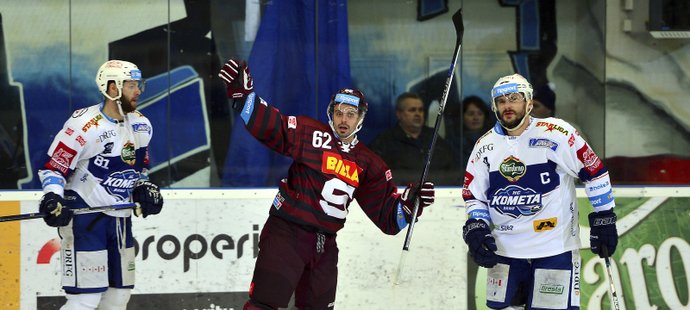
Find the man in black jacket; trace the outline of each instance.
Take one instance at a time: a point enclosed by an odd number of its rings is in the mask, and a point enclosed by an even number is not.
[[[396,100],[396,115],[398,119],[397,125],[382,132],[370,143],[369,148],[381,156],[391,169],[396,180],[399,184],[418,183],[425,164],[426,157],[433,135],[433,129],[425,126],[425,109],[421,97],[415,93],[405,92],[398,96]],[[437,139],[429,172],[427,179],[438,185],[461,185],[461,181],[456,177],[460,175],[457,162],[461,159],[452,157],[451,149],[440,135]]]

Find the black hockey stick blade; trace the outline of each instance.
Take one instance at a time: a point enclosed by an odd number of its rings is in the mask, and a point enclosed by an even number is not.
[[[464,25],[462,17],[462,8],[461,8],[452,16],[452,20],[456,30],[456,39],[457,43],[455,44],[459,45],[462,44],[463,37],[464,33]]]
[[[105,206],[101,206],[89,208],[83,208],[71,209],[75,215],[91,213],[99,212],[120,210],[137,208],[140,205],[137,203],[129,203],[125,204],[113,205]],[[32,219],[43,218],[47,215],[39,212],[33,212],[35,213],[20,214],[14,215],[0,216],[0,222],[16,221]]]
[[[451,87],[457,61],[462,44],[464,32],[464,27],[462,17],[462,7],[452,17],[456,33],[456,41],[451,65],[448,71],[448,75],[440,104],[439,109],[434,128],[432,139],[429,146],[423,171],[414,196],[410,198],[415,202],[411,220],[408,227],[399,264],[394,281],[397,285],[401,281],[402,273],[406,252],[408,252],[414,227],[417,220],[417,214],[420,206],[418,194],[427,177],[428,172],[443,115],[444,110]]]

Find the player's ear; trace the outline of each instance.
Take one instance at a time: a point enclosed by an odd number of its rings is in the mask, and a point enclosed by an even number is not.
[[[108,83],[107,92],[110,93],[113,91],[116,93],[117,93],[117,87],[114,81],[109,81]]]

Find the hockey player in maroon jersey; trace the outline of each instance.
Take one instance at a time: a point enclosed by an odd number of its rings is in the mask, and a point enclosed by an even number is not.
[[[336,294],[338,249],[335,234],[343,227],[350,203],[355,199],[365,213],[380,230],[387,234],[396,234],[406,227],[412,217],[415,196],[419,196],[420,204],[418,215],[434,201],[434,184],[426,181],[415,195],[417,186],[410,184],[400,196],[397,192],[390,170],[382,159],[357,140],[356,133],[361,129],[368,105],[361,91],[354,89],[342,89],[333,95],[327,109],[329,121],[328,125],[308,117],[282,115],[278,109],[270,106],[253,92],[253,82],[246,64],[230,59],[218,73],[226,84],[228,97],[234,99],[233,108],[239,112],[249,132],[269,148],[293,159],[287,178],[281,181],[260,238],[259,251],[249,292],[250,297],[243,309],[275,309],[286,306],[295,292],[295,305],[301,309],[330,309],[334,307]]]

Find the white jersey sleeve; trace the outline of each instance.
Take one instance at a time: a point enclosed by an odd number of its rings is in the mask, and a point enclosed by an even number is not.
[[[578,177],[585,184],[585,191],[595,211],[597,212],[611,209],[615,206],[609,174],[602,161],[574,127],[564,121],[559,119],[551,118],[554,122],[563,122],[562,126],[570,131],[568,142],[569,148],[558,159],[562,160],[561,164],[570,174]]]

